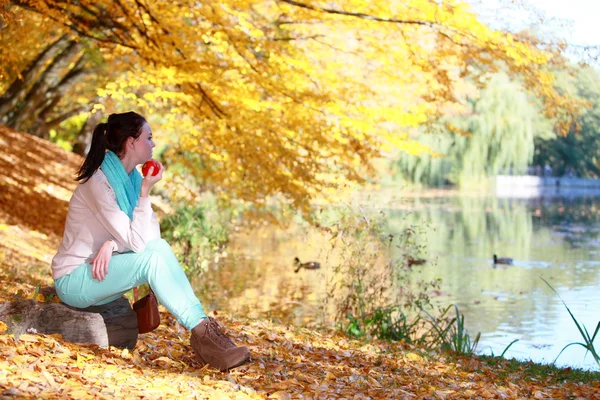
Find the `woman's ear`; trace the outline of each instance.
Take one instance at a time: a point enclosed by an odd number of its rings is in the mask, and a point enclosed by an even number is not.
[[[124,156],[133,149],[133,145],[134,141],[132,137],[131,136],[126,139],[126,140],[123,147],[123,156]]]

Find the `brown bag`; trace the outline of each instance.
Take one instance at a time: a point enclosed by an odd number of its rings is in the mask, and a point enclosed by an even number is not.
[[[144,333],[151,332],[159,326],[160,322],[160,316],[158,308],[158,303],[154,292],[150,288],[149,294],[138,301],[138,290],[137,286],[134,290],[134,297],[135,301],[133,305],[133,309],[137,314],[139,333]]]

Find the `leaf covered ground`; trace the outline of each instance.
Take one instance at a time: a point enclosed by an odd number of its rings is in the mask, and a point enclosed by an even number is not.
[[[55,335],[24,334],[17,337],[8,333],[6,324],[0,324],[0,360],[0,398],[175,398],[258,399],[262,398],[305,399],[345,398],[350,399],[492,398],[503,399],[532,398],[546,399],[551,398],[600,399],[600,376],[596,373],[582,373],[502,360],[429,353],[405,344],[381,342],[366,343],[350,339],[336,332],[310,330],[264,321],[235,319],[222,314],[216,316],[236,342],[249,346],[252,356],[249,363],[228,373],[222,373],[194,361],[189,343],[189,334],[163,309],[161,326],[155,332],[141,335],[134,351],[72,344]],[[75,186],[72,176],[81,159],[41,140],[0,127],[0,302],[34,295],[36,285],[51,285],[49,264],[60,239],[70,193]]]

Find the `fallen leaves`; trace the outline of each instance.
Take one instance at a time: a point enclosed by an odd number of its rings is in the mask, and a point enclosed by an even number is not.
[[[362,398],[559,398],[568,396],[594,398],[600,389],[600,384],[582,385],[572,382],[550,385],[542,379],[534,381],[523,371],[515,371],[504,378],[499,378],[498,371],[476,358],[465,358],[456,363],[434,355],[424,357],[424,353],[413,347],[383,342],[366,346],[334,332],[318,332],[259,321],[239,321],[220,315],[220,320],[237,343],[251,345],[252,360],[227,374],[195,362],[188,340],[189,334],[181,338],[175,318],[163,312],[163,324],[154,332],[141,336],[134,351],[114,348],[103,349],[96,346],[81,346],[65,342],[57,335],[50,336],[25,334],[16,338],[11,335],[0,335],[0,395],[92,398],[115,397],[189,397],[235,399]]]
[[[267,321],[241,321],[219,314],[218,318],[236,343],[248,345],[252,358],[248,363],[227,373],[222,373],[195,361],[189,343],[189,334],[161,307],[161,326],[152,333],[141,335],[134,351],[78,345],[66,342],[58,335],[23,334],[18,337],[7,334],[8,328],[6,322],[0,322],[0,396],[56,398],[116,398],[291,399],[358,398],[362,399],[481,398],[509,399],[524,398],[600,398],[600,380],[590,384],[533,376],[523,367],[511,370],[504,364],[493,367],[477,358],[461,358],[457,361],[443,355],[426,353],[417,347],[398,343],[375,342],[367,344],[350,339],[336,332],[319,331],[274,324]],[[42,229],[36,230],[32,220],[4,219],[11,211],[10,202],[0,201],[0,301],[12,301],[15,296],[43,301],[55,301],[36,292],[36,286],[50,284],[49,261],[60,239],[57,233],[48,232],[51,222],[42,223]],[[0,168],[0,184],[4,172]]]
[[[250,345],[252,358],[250,362],[225,374],[195,362],[189,343],[189,332],[182,337],[176,320],[167,313],[163,313],[161,326],[156,331],[141,336],[135,350],[76,345],[65,342],[58,336],[22,334],[17,339],[11,335],[0,335],[0,396],[25,396],[101,398],[107,397],[186,398],[258,399],[383,398],[498,398],[502,399],[525,398],[560,398],[569,396],[593,399],[600,390],[600,383],[583,385],[575,382],[553,383],[528,375],[523,368],[501,377],[502,367],[494,368],[476,358],[461,358],[455,363],[446,357],[427,354],[414,347],[396,343],[377,342],[367,346],[335,332],[314,331],[273,324],[266,321],[240,321],[220,314],[219,319],[236,343]]]

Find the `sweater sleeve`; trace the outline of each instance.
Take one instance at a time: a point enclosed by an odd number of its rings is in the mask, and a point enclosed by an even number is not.
[[[151,225],[153,213],[149,197],[139,197],[137,206],[134,210],[132,220],[119,208],[114,192],[103,173],[100,172],[93,175],[82,187],[82,194],[84,199],[102,226],[113,236],[116,243],[118,252],[123,252],[127,251],[140,252],[144,250],[146,245],[146,233],[153,229]]]

